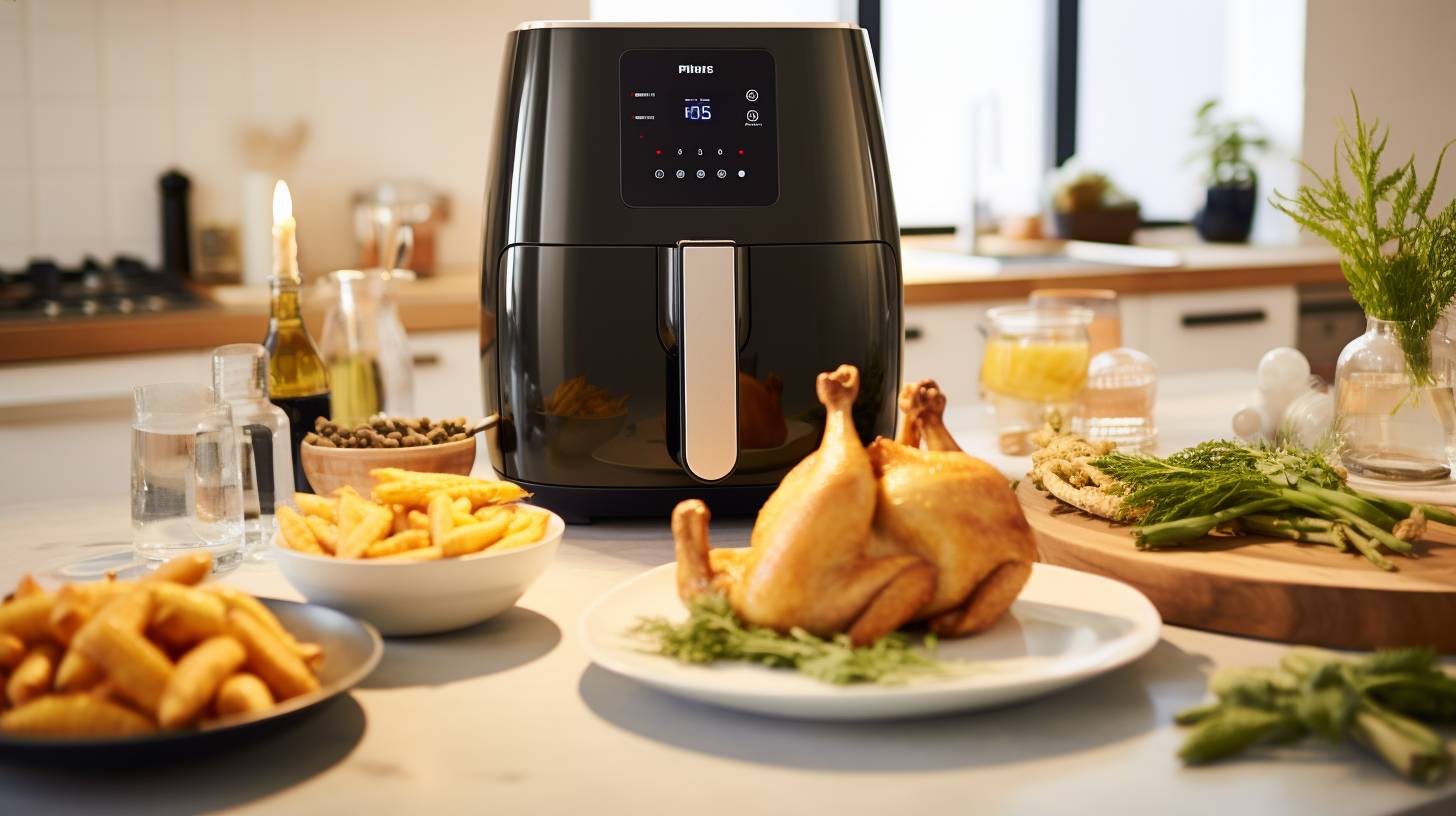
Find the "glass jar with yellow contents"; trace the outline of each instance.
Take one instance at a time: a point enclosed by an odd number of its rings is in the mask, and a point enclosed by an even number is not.
[[[1088,328],[1094,316],[1089,309],[1017,305],[990,309],[987,314],[990,325],[981,370],[981,383],[994,412],[1000,450],[1007,455],[1023,455],[1030,452],[1030,436],[1053,415],[1070,420],[1087,377],[1090,348]]]

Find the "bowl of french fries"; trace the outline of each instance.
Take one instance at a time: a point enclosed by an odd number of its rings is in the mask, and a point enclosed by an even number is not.
[[[356,684],[374,668],[383,649],[377,633],[333,610],[255,597],[228,585],[204,582],[212,567],[212,557],[202,553],[175,558],[139,580],[108,578],[47,589],[27,578],[0,607],[0,675],[4,680],[0,704],[0,746],[29,748],[78,746],[95,747],[182,738],[234,728],[292,712],[321,701]]]
[[[367,496],[345,486],[331,495],[295,494],[296,508],[285,505],[278,507],[277,561],[286,579],[309,600],[367,620],[387,635],[424,635],[453,630],[479,623],[510,609],[553,559],[566,525],[552,512],[521,502],[530,495],[514,483],[380,467],[370,474],[375,483]]]
[[[563,382],[542,402],[548,447],[559,455],[570,457],[588,456],[619,433],[625,425],[627,396],[613,396],[606,390],[586,381],[585,376],[577,376]]]

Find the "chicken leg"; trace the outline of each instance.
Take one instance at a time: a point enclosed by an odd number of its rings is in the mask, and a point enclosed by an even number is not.
[[[933,451],[962,451],[944,425],[943,420],[946,399],[935,381],[927,379],[913,384],[906,384],[900,393],[898,404],[905,418],[896,441],[909,447],[919,448],[923,439],[927,448]]]
[[[857,645],[874,641],[914,618],[930,598],[936,585],[936,566],[916,554],[902,552],[881,556],[870,555],[872,522],[875,514],[876,484],[869,457],[853,425],[851,409],[860,387],[857,368],[843,365],[833,373],[820,374],[815,387],[826,412],[826,426],[820,447],[789,472],[758,514],[748,551],[739,559],[715,558],[709,548],[706,507],[699,501],[681,502],[673,513],[673,529],[678,558],[678,590],[685,601],[705,591],[724,591],[736,613],[750,623],[784,631],[797,627],[822,636],[846,632]]]
[[[933,632],[949,636],[970,634],[988,628],[1006,611],[1028,578],[1036,555],[1033,535],[1006,480],[995,468],[962,452],[942,423],[945,399],[933,381],[923,381],[903,390],[900,403],[906,415],[901,439],[923,439],[930,451],[880,438],[868,448],[879,482],[875,529],[878,536],[903,551],[916,554],[939,567],[934,595],[916,617],[927,620]]]

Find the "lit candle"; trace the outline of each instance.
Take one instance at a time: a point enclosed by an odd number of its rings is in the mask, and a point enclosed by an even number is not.
[[[280,179],[275,186],[273,201],[273,228],[272,232],[274,241],[273,273],[274,277],[281,280],[286,279],[296,282],[300,280],[297,262],[296,223],[292,213],[292,205],[290,192],[286,182]]]

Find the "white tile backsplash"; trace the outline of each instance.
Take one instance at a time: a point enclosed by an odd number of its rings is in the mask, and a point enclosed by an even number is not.
[[[104,245],[106,231],[104,215],[106,206],[104,185],[99,174],[75,173],[41,175],[35,183],[36,239],[42,242],[72,243],[95,247]]]
[[[140,236],[158,236],[160,232],[160,208],[158,188],[159,173],[139,168],[126,171],[108,172],[105,180],[106,196],[107,237],[113,242],[125,238]]]
[[[22,28],[17,25],[6,25],[0,22],[0,96],[17,96],[26,94],[25,41]],[[0,1],[0,10],[8,4]]]
[[[32,189],[29,177],[25,174],[0,171],[0,190],[5,191],[0,197],[0,245],[17,245],[29,243],[33,240]]]
[[[13,96],[0,96],[0,170],[24,170],[30,167],[29,143],[29,111],[22,98]]]
[[[143,99],[170,99],[173,92],[172,43],[170,6],[167,0],[108,0],[103,7],[103,35],[101,41],[101,74],[104,94],[111,100],[138,98]]]
[[[99,0],[19,0],[25,6],[26,15],[32,29],[51,27],[86,28],[93,28],[97,26],[100,8]]]
[[[55,98],[97,98],[100,90],[99,35],[97,28],[47,28],[32,29],[29,36],[28,59],[29,91],[33,98],[40,100]]]
[[[107,168],[126,167],[141,167],[158,174],[175,160],[173,106],[167,101],[109,99],[103,118],[103,154]]]
[[[102,162],[101,143],[102,143],[100,107],[93,101],[52,101],[35,102],[31,108],[32,158],[37,171],[63,169],[86,169],[99,170]]]
[[[309,126],[308,142],[288,166],[276,169],[291,181],[300,227],[301,260],[308,274],[355,264],[350,198],[353,192],[388,179],[422,179],[436,185],[451,198],[452,214],[437,235],[437,255],[444,266],[478,263],[482,196],[506,34],[523,20],[588,18],[589,0],[147,0],[0,0],[0,242],[0,268],[36,254],[75,264],[86,253],[104,257],[123,251],[157,261],[159,238],[156,178],[171,165],[192,177],[192,224],[239,224],[243,177],[249,166],[242,149],[244,129],[262,127],[279,134],[298,120]]]

